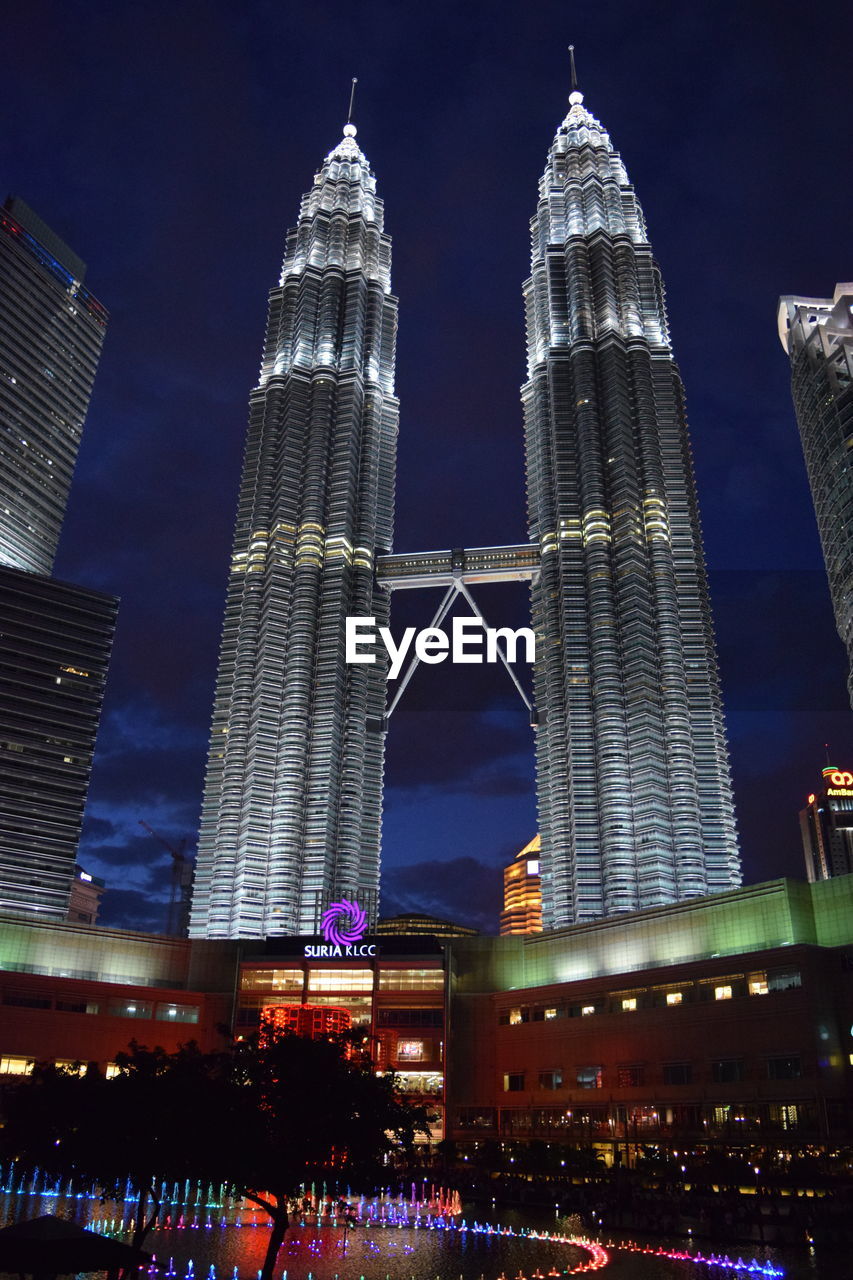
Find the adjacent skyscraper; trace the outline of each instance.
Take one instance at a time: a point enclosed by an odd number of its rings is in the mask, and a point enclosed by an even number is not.
[[[0,471],[0,564],[34,573],[51,574],[81,436],[106,327],[107,312],[82,285],[87,267],[22,200],[10,196],[0,212],[0,425],[2,448]]]
[[[390,286],[391,247],[373,175],[349,123],[302,201],[298,225],[288,235],[280,282],[271,292],[260,380],[253,390],[216,693],[190,929],[191,936],[248,937],[316,931],[323,908],[337,898],[355,899],[375,918],[378,890],[386,666],[344,663],[345,617],[353,614],[388,621],[388,596],[374,584],[374,555],[392,546],[398,401],[393,393],[397,308]]]
[[[0,212],[0,609],[0,910],[33,913],[55,921],[66,918],[116,616],[116,599],[50,578],[82,430],[107,321],[107,312],[82,285],[86,266],[22,200],[10,198]]]
[[[800,824],[807,878],[810,883],[853,872],[853,774],[829,764],[822,770],[822,790],[817,794],[809,794],[807,805],[800,813]]]
[[[853,282],[837,285],[832,299],[781,297],[778,309],[778,330],[782,345],[791,358],[793,395],[838,631],[847,649],[850,666],[848,689],[853,703],[853,472],[849,453],[853,444]]]
[[[573,89],[569,111],[551,146],[532,225],[532,272],[525,289],[529,377],[523,388],[530,536],[541,548],[541,571],[532,593],[537,644],[536,697],[541,723],[537,731],[543,925],[550,928],[731,889],[741,878],[720,690],[681,380],[670,348],[662,279],[647,238],[642,209],[607,133]]]

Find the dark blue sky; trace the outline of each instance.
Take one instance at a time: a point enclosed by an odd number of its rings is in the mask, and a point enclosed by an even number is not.
[[[666,285],[673,339],[686,384],[725,692],[746,880],[802,873],[797,813],[823,762],[824,741],[841,767],[853,767],[845,656],[834,626],[774,315],[780,293],[830,296],[836,281],[853,277],[850,249],[849,59],[853,20],[847,0],[812,8],[785,0],[718,3],[534,0],[524,4],[344,2],[30,2],[5,13],[0,65],[0,185],[26,199],[89,263],[87,283],[112,317],[72,492],[56,575],[121,595],[122,607],[92,784],[82,859],[112,886],[103,906],[105,923],[160,928],[168,889],[168,856],[137,824],[142,817],[169,839],[195,838],[249,389],[257,375],[268,288],[276,282],[286,233],[315,170],[341,134],[352,75],[360,77],[354,118],[386,203],[400,313],[397,389],[402,401],[396,547],[415,550],[525,539],[520,387],[524,372],[521,284],[529,268],[529,222],[547,149],[568,104],[567,44],[574,41],[586,103],[608,128],[638,189]],[[531,735],[522,707],[498,672],[421,670],[389,734],[383,908],[430,910],[494,928],[499,899],[499,867],[536,829]],[[525,619],[525,590],[492,588],[480,598],[491,622]],[[433,599],[412,592],[394,621],[428,622]]]

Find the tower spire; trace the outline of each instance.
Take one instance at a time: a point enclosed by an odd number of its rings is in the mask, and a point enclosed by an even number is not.
[[[574,44],[568,46],[570,57],[571,79],[571,91],[569,97],[569,102],[571,106],[583,104],[583,96],[578,89],[574,50]]]
[[[353,77],[349,105],[347,120],[346,124],[351,125],[352,121],[352,116],[356,87],[358,82],[357,78]]]

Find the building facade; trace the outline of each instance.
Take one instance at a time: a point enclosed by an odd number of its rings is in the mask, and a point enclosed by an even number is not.
[[[853,473],[851,469],[849,441],[853,435],[853,283],[837,285],[832,299],[814,299],[788,296],[780,299],[777,320],[780,340],[791,361],[792,393],[824,557],[837,628],[847,650],[851,672],[848,678],[848,689],[853,703]]]
[[[22,200],[9,197],[0,213],[0,908],[62,921],[69,912],[77,853],[117,609],[115,598],[50,579],[83,427],[108,318],[103,306],[83,287],[86,265]]]
[[[0,564],[48,576],[52,571],[71,481],[108,318],[103,306],[82,286],[87,267],[21,199],[10,197],[0,211],[0,431],[3,440],[0,470]]]
[[[853,773],[829,765],[822,770],[822,791],[809,795],[807,805],[800,813],[800,823],[807,879],[811,883],[837,876],[853,873]]]
[[[323,909],[334,899],[358,899],[375,922],[378,893],[386,666],[344,663],[345,617],[358,614],[388,623],[388,596],[374,585],[374,553],[391,548],[393,521],[398,403],[394,391],[397,303],[390,290],[390,238],[383,232],[383,207],[368,163],[355,140],[355,125],[346,125],[343,139],[327,156],[288,236],[280,283],[271,292],[260,380],[253,391],[218,676],[190,928],[195,937],[258,937],[315,932]]]
[[[549,153],[532,227],[532,270],[524,287],[529,373],[523,389],[530,538],[540,547],[541,568],[531,592],[537,642],[535,689],[540,721],[536,734],[544,929],[728,890],[741,879],[723,714],[682,385],[670,345],[663,286],[636,195],[610,138],[575,90]]]
[[[171,1050],[192,1038],[204,1049],[222,1046],[222,1025],[240,1037],[277,1026],[313,1036],[352,1026],[371,1042],[376,1070],[394,1070],[403,1091],[436,1114],[433,1137],[450,1137],[465,1152],[486,1141],[513,1144],[535,1140],[596,1150],[607,1160],[633,1160],[639,1147],[674,1150],[765,1146],[791,1150],[848,1144],[853,1138],[853,875],[812,884],[782,880],[550,933],[510,937],[363,936],[358,955],[319,955],[316,936],[237,941],[180,939],[0,917],[0,1076],[25,1073],[34,1060],[95,1061],[107,1072],[132,1039]]]
[[[75,866],[117,612],[116,598],[34,574],[0,567],[0,910],[31,912],[56,920],[66,919],[75,873]]]

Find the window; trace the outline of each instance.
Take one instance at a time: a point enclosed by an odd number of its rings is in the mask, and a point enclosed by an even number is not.
[[[373,987],[373,971],[368,969],[316,969],[309,972],[308,986],[309,992],[324,991],[333,991],[350,992],[371,991]]]
[[[714,988],[714,997],[716,1001],[731,999],[732,997],[732,989],[731,985],[721,985]]]
[[[644,1068],[642,1064],[630,1064],[617,1067],[617,1086],[620,1088],[629,1088],[642,1086],[644,1083]]]
[[[62,1069],[66,1074],[82,1076],[86,1074],[87,1068],[86,1064],[76,1060],[64,1059],[57,1059],[54,1064],[56,1068]]]
[[[443,1011],[439,1009],[380,1009],[378,1015],[378,1025],[382,1027],[443,1027]]]
[[[546,1007],[544,1010],[544,1020],[552,1020],[557,1018],[560,1012],[557,1007]]]
[[[801,1078],[801,1064],[799,1056],[768,1058],[768,1079],[779,1080],[793,1080]]]
[[[712,1078],[715,1083],[728,1083],[737,1082],[744,1079],[744,1065],[742,1059],[715,1060],[712,1064]]]
[[[525,1008],[514,1008],[509,1011],[509,1025],[518,1025],[529,1021],[529,1010]]]
[[[623,1011],[636,1011],[637,1007],[637,1001],[636,997],[623,998],[621,1002],[621,1007]]]
[[[546,1090],[555,1090],[563,1087],[563,1075],[560,1069],[539,1072],[539,1088]]]
[[[504,1074],[503,1081],[503,1087],[505,1092],[520,1092],[524,1090],[524,1072],[518,1073],[510,1073]]]
[[[666,996],[666,1002],[667,1006],[676,1006],[681,1004],[683,1000],[682,992],[678,991],[676,992],[669,992]]]
[[[581,1016],[587,1016],[595,1014],[595,1005],[585,1005],[581,1007]]]
[[[398,1061],[422,1061],[425,1057],[425,1042],[420,1039],[406,1039],[398,1041],[396,1054]]]
[[[50,1009],[52,1005],[52,1000],[48,997],[40,997],[35,995],[8,993],[3,998],[3,1004],[9,1006],[40,1009]]]
[[[118,1017],[150,1019],[153,1014],[153,1005],[149,1002],[137,1001],[132,1000],[109,1000],[107,1011],[109,1015]]]
[[[603,1068],[600,1066],[586,1066],[578,1068],[576,1075],[576,1082],[578,1087],[584,1089],[599,1089],[603,1087]]]
[[[197,1023],[199,1019],[199,1008],[195,1006],[176,1004],[158,1004],[156,1008],[156,1019],[171,1022]]]
[[[91,1014],[99,1014],[99,1006],[97,1002],[84,1000],[57,1000],[55,1007],[57,1011]]]
[[[0,1074],[19,1075],[26,1075],[31,1074],[34,1064],[34,1060],[18,1056],[2,1056],[0,1059]]]
[[[766,974],[762,973],[755,973],[748,976],[748,991],[749,995],[764,995],[768,994],[769,990]]]
[[[115,1062],[108,1062],[105,1071],[105,1078],[110,1079],[114,1078],[120,1074],[120,1070],[118,1066]]]
[[[691,1083],[692,1077],[692,1067],[690,1063],[665,1063],[663,1069],[663,1078],[665,1084],[674,1085],[686,1085]]]
[[[796,1104],[770,1104],[768,1112],[771,1123],[780,1127],[785,1130],[797,1129],[799,1125],[799,1112]]]
[[[802,984],[801,973],[797,970],[786,969],[771,971],[768,975],[768,985],[771,992],[799,988]]]
[[[379,990],[443,990],[444,984],[444,973],[442,969],[386,969],[379,972]]]

